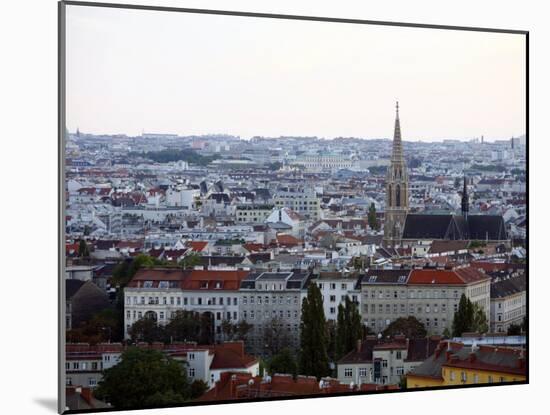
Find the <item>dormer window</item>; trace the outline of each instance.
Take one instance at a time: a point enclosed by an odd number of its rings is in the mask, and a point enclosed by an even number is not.
[[[222,287],[222,283],[220,281],[216,281],[215,284],[215,288],[217,289],[221,289]]]
[[[159,283],[158,287],[161,288],[169,288],[169,282],[167,281],[159,281]]]
[[[207,289],[208,287],[208,281],[201,281],[200,286],[201,289]]]
[[[147,280],[149,281],[144,281],[143,286],[145,288],[152,288],[153,286],[153,281],[151,281]]]

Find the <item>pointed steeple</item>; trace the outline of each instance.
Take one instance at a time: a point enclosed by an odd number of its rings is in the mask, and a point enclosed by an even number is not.
[[[469,199],[467,189],[467,180],[465,175],[464,178],[463,189],[462,196],[461,207],[463,218],[467,218],[469,210]]]
[[[397,100],[396,105],[396,115],[394,129],[393,145],[392,152],[392,161],[396,161],[401,162],[403,159],[403,152],[401,134],[399,115],[399,104]]]

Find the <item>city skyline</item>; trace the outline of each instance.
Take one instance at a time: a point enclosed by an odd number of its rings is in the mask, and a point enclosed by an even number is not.
[[[77,6],[67,9],[67,127],[97,134],[117,134],[140,135],[142,131],[187,135],[229,134],[247,139],[253,136],[317,136],[321,138],[350,137],[390,138],[392,121],[388,110],[398,99],[403,107],[404,141],[469,140],[484,135],[486,142],[525,135],[525,43],[523,35],[316,22],[300,22],[283,20],[97,8]]]

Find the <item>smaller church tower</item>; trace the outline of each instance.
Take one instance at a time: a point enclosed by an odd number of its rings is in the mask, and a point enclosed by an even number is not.
[[[467,180],[465,175],[464,177],[463,190],[462,195],[461,206],[462,216],[466,219],[467,219],[469,210],[469,200],[467,188]]]

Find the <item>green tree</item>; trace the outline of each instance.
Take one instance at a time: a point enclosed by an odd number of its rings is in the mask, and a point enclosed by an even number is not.
[[[302,304],[301,321],[300,326],[301,330],[300,335],[300,354],[299,369],[301,374],[315,376],[319,379],[326,376],[330,373],[327,349],[326,320],[324,313],[322,297],[319,287],[312,283],[309,286],[307,295]]]
[[[469,331],[480,333],[486,333],[488,330],[488,324],[486,314],[484,310],[477,304],[473,304],[472,311],[472,325]]]
[[[453,320],[453,336],[458,337],[462,336],[463,333],[469,332],[486,333],[488,330],[488,324],[485,311],[478,305],[473,303],[463,294],[462,294],[457,312],[455,312]]]
[[[387,328],[383,332],[383,336],[388,337],[393,337],[397,335],[404,335],[408,338],[422,338],[426,336],[427,332],[423,324],[417,319],[413,315],[408,317],[402,317],[395,320],[389,324]]]
[[[177,310],[169,323],[165,326],[166,336],[172,342],[198,341],[201,327],[198,313],[185,310]]]
[[[164,327],[160,325],[154,320],[150,318],[145,317],[138,320],[131,326],[128,332],[133,342],[146,342],[150,344],[154,342],[165,342],[166,338],[166,333]]]
[[[239,340],[246,341],[248,333],[249,333],[252,328],[252,325],[247,322],[243,320],[240,320],[234,327],[232,340]]]
[[[190,386],[190,396],[193,400],[198,398],[204,394],[209,388],[208,384],[204,381],[200,379],[196,379],[198,380],[193,381]]]
[[[344,303],[339,305],[338,310],[336,333],[336,361],[356,347],[357,341],[363,338],[363,326],[357,305],[346,296]]]
[[[460,337],[463,333],[468,332],[471,325],[472,320],[472,316],[470,313],[471,306],[468,305],[469,301],[466,296],[462,293],[459,303],[458,309],[455,313],[453,318],[452,329],[453,336]]]
[[[189,269],[201,264],[201,258],[199,254],[194,252],[187,255],[181,260],[180,259],[179,265],[184,269]]]
[[[200,324],[200,328],[198,340],[198,344],[212,344],[214,341],[214,322],[212,313],[206,312],[201,314],[199,320]]]
[[[78,256],[83,258],[87,258],[90,256],[90,252],[87,244],[85,240],[81,239],[79,243],[78,254]]]
[[[114,407],[118,409],[135,408],[181,404],[191,398],[191,389],[187,378],[185,365],[156,350],[148,350],[132,347],[122,353],[120,363],[104,371],[103,377],[94,392],[95,397],[110,403]]]
[[[379,230],[380,226],[379,222],[376,215],[376,211],[375,204],[371,202],[368,213],[368,224],[370,228],[375,230]]]
[[[291,340],[287,330],[286,329],[283,320],[277,317],[274,317],[265,324],[264,326],[262,339],[267,353],[273,355],[278,354],[282,350],[290,346]]]
[[[283,374],[290,374],[296,377],[297,373],[297,364],[294,356],[292,352],[288,348],[284,348],[278,353],[272,356],[268,363],[268,372],[272,375],[276,373]]]

